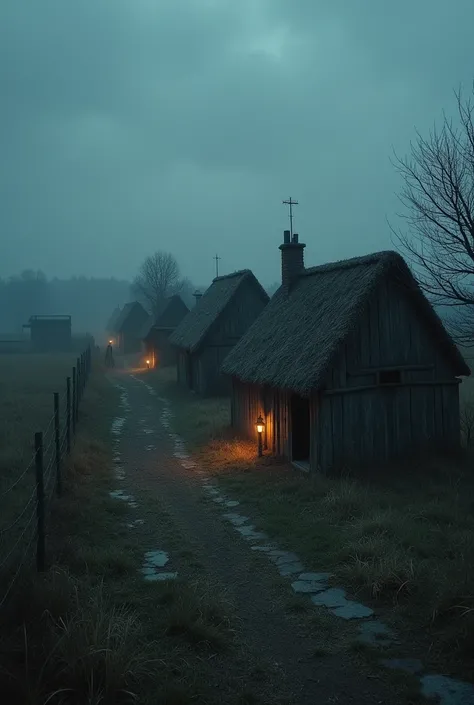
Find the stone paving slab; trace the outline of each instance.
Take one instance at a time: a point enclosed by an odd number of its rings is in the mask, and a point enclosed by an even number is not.
[[[469,683],[463,682],[441,675],[427,675],[420,678],[423,696],[430,699],[438,698],[440,705],[474,705],[474,685]]]
[[[308,573],[303,573],[298,576],[298,580],[309,581],[318,581],[320,582],[329,580],[334,574],[327,572],[306,572]]]
[[[335,615],[346,620],[355,619],[360,619],[370,617],[374,614],[374,610],[358,602],[348,600],[345,605],[331,609],[331,612]]]
[[[312,580],[297,580],[291,584],[292,589],[297,593],[304,593],[306,594],[322,592],[322,591],[327,590],[327,584],[322,583]]]
[[[338,588],[330,588],[317,595],[311,597],[312,603],[318,606],[333,607],[341,607],[346,605],[348,601],[346,597],[346,593],[344,589]]]

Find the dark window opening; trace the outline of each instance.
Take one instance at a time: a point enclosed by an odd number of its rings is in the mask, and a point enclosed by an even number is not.
[[[384,370],[379,372],[379,385],[401,384],[401,370]]]
[[[292,439],[291,458],[295,461],[308,461],[310,454],[310,416],[309,399],[301,397],[297,395],[293,395],[291,402],[291,423]]]

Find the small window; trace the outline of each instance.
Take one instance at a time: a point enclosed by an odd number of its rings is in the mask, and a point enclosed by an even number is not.
[[[401,370],[383,370],[379,372],[379,385],[383,385],[400,384],[401,382]]]

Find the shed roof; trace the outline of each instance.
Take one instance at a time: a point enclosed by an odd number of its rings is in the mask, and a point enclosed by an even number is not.
[[[383,278],[393,276],[402,284],[411,300],[433,331],[440,346],[444,348],[458,375],[470,375],[470,370],[433,308],[420,289],[404,259],[396,252],[384,251],[364,256],[340,261],[306,269],[292,285],[288,294],[281,286],[257,319],[223,361],[222,370],[245,381],[288,389],[304,394],[322,385],[328,370],[341,346],[357,325],[360,314]]]
[[[106,331],[114,331],[116,323],[121,312],[121,310],[119,306],[117,306],[112,313],[106,325]]]
[[[240,287],[244,282],[251,282],[260,289],[264,298],[267,302],[269,297],[250,269],[243,269],[230,274],[214,278],[210,286],[177,327],[170,337],[170,342],[177,347],[189,350],[193,352],[202,344],[211,327],[219,318],[229,304],[237,294]]]
[[[152,328],[163,330],[174,330],[189,310],[180,296],[176,294],[163,300],[157,314],[155,320],[152,315],[144,324],[141,333],[141,338],[146,339]]]
[[[113,332],[117,333],[121,332],[123,327],[127,320],[134,310],[140,309],[144,310],[142,306],[138,301],[130,302],[125,304],[116,321],[114,327]]]

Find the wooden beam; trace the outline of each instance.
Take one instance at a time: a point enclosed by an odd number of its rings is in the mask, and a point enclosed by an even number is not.
[[[407,383],[386,384],[380,385],[370,385],[355,387],[349,387],[324,391],[321,392],[324,396],[328,396],[358,392],[377,389],[398,388],[407,388],[415,386],[452,386],[461,384],[461,380],[456,378],[455,380],[437,380],[415,381]]]
[[[352,376],[360,376],[364,375],[373,374],[380,371],[389,371],[393,370],[400,371],[418,371],[429,370],[434,369],[434,365],[430,364],[431,365],[395,365],[384,367],[378,367],[366,368],[358,370],[353,370],[347,371],[347,375]]]

